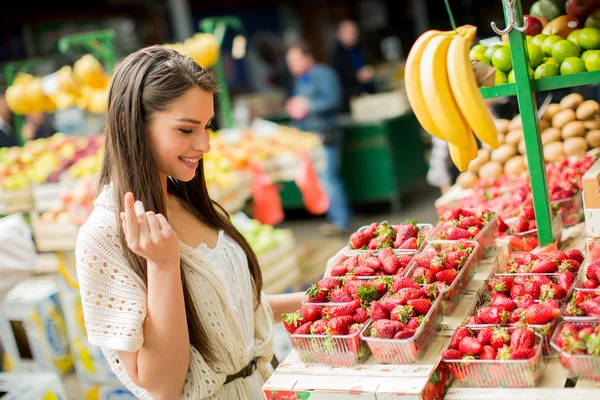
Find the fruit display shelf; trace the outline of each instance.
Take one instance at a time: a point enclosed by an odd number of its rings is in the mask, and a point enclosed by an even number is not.
[[[0,188],[0,215],[8,215],[19,212],[27,212],[33,208],[33,200],[30,186],[28,186],[23,188],[11,190],[7,190]]]

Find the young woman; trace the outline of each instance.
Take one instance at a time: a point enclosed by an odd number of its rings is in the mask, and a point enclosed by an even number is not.
[[[261,387],[271,372],[273,316],[292,311],[300,305],[301,294],[267,296],[261,292],[262,280],[257,258],[243,237],[232,225],[225,211],[210,199],[205,182],[202,158],[210,149],[208,127],[214,117],[213,97],[219,88],[214,77],[189,58],[160,46],[153,46],[131,54],[120,63],[111,81],[106,118],[106,150],[100,180],[100,193],[94,204],[95,208],[79,233],[76,253],[78,275],[85,321],[90,343],[100,346],[112,369],[124,385],[140,399],[263,399]]]

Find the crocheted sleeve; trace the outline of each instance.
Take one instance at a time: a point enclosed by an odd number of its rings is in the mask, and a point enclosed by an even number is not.
[[[139,350],[143,343],[143,326],[147,311],[146,286],[142,279],[130,268],[123,254],[116,226],[105,218],[99,218],[97,213],[91,217],[81,229],[78,236],[76,250],[77,271],[85,322],[89,343],[109,349],[132,352]]]

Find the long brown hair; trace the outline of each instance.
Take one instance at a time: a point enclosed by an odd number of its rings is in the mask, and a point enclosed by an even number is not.
[[[161,46],[152,46],[128,55],[118,66],[110,83],[105,125],[106,149],[100,179],[100,190],[106,185],[111,184],[117,211],[116,218],[126,259],[135,272],[146,282],[147,278],[146,261],[132,252],[126,244],[118,214],[123,210],[123,200],[125,193],[132,192],[137,200],[141,200],[146,210],[166,215],[166,204],[156,165],[151,155],[146,129],[153,114],[164,110],[175,100],[193,86],[211,93],[217,93],[219,88],[213,74],[205,70],[191,59]],[[190,182],[183,182],[168,178],[168,192],[181,198],[203,223],[217,230],[222,230],[240,245],[247,257],[256,295],[256,308],[261,303],[262,277],[257,258],[248,243],[232,224],[228,215],[222,207],[210,199],[205,182],[203,163],[200,159],[195,176]],[[208,360],[214,360],[206,331],[203,327],[191,297],[191,293],[185,278],[182,259],[182,282],[190,341]]]

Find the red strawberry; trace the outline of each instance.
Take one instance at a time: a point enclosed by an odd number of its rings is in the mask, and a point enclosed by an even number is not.
[[[470,336],[462,339],[459,344],[459,350],[465,355],[477,355],[481,353],[484,347],[476,340],[478,339]]]
[[[322,310],[321,307],[314,305],[306,305],[308,306],[304,306],[300,307],[299,311],[302,316],[304,321],[308,322],[309,321],[316,321],[320,319],[322,314]]]
[[[348,290],[349,293],[354,296],[358,293],[359,287],[360,287],[366,282],[364,282],[360,280],[352,280],[354,281],[350,281],[346,282],[344,287]]]
[[[511,352],[510,358],[514,360],[521,360],[533,358],[536,354],[536,351],[532,349],[518,349],[520,350],[515,350]]]
[[[431,307],[431,301],[428,299],[411,299],[413,300],[408,300],[407,305],[412,306],[415,312],[422,315],[426,315],[430,309]]]
[[[553,251],[545,254],[548,258],[552,259],[558,264],[562,263],[564,261],[568,258],[567,253],[566,253],[562,251]]]
[[[397,306],[406,304],[404,299],[399,298],[395,295],[382,299],[381,304],[384,309],[390,312]]]
[[[597,299],[590,299],[585,301],[581,303],[580,307],[585,311],[586,315],[596,317],[600,317],[600,298],[595,298]]]
[[[411,254],[399,254],[397,257],[398,260],[402,269],[408,266],[408,264],[412,261],[413,257],[413,255]]]
[[[446,253],[446,258],[444,266],[445,268],[449,268],[460,269],[465,263],[469,259],[470,254],[465,251],[458,250],[460,251],[455,251]]]
[[[330,275],[333,276],[345,276],[348,272],[348,268],[342,265],[338,265],[338,266],[333,267],[330,272]]]
[[[401,322],[389,320],[380,320],[376,321],[371,328],[371,336],[378,338],[389,339],[393,338],[395,334],[401,330],[404,326]]]
[[[381,260],[382,268],[385,274],[390,275],[395,275],[399,270],[402,266],[400,260],[393,255],[383,258],[382,259],[381,255],[379,259]]]
[[[443,359],[448,360],[455,360],[462,359],[463,355],[461,351],[456,349],[448,349],[444,351],[443,350],[442,355]]]
[[[493,277],[488,283],[488,288],[490,292],[493,292],[509,294],[513,284],[512,278],[508,277]]]
[[[598,287],[598,281],[594,279],[588,279],[583,283],[583,287],[589,289],[594,289]]]
[[[554,299],[546,299],[540,304],[545,304],[550,306],[554,308],[560,309],[561,308],[561,304],[558,300]]]
[[[539,299],[541,292],[541,285],[540,285],[536,282],[529,282],[524,285],[525,290],[525,294],[529,294],[535,299]]]
[[[348,347],[349,352],[354,354],[358,354],[360,347],[361,343],[360,336],[356,333],[363,329],[363,325],[355,323],[349,326],[348,335],[354,336],[345,340]]]
[[[328,291],[323,290],[318,287],[318,285],[313,285],[308,289],[306,293],[307,293],[308,301],[311,303],[322,303],[327,302],[327,299]]]
[[[415,332],[413,330],[409,329],[404,329],[399,331],[394,335],[394,339],[398,340],[402,340],[407,339],[413,337]]]
[[[332,303],[344,303],[351,302],[355,299],[353,297],[348,290],[344,288],[334,290],[331,294],[330,299]]]
[[[597,276],[597,270],[600,269],[600,260],[596,260],[592,262],[591,262],[588,266],[586,273],[587,278],[590,279],[598,280],[600,281]]]
[[[566,252],[568,260],[569,259],[571,259],[576,261],[581,264],[583,262],[584,258],[583,254],[582,253],[579,249],[572,249]]]
[[[433,300],[436,299],[439,294],[441,289],[439,285],[444,285],[443,291],[444,290],[446,285],[440,282],[435,282],[437,283],[427,285],[422,288],[421,287],[422,296]]]
[[[344,268],[345,266],[347,270],[350,271],[360,264],[358,264],[358,256],[352,256],[343,262]]]
[[[363,232],[354,232],[350,237],[349,242],[350,248],[355,249],[362,249],[366,246],[367,246],[370,239],[369,235],[367,233]]]
[[[364,266],[358,266],[353,271],[356,276],[374,276],[376,271],[371,268]]]
[[[533,273],[553,273],[557,271],[557,263],[550,259],[546,258],[541,260],[532,268],[530,272]]]
[[[458,274],[458,273],[459,272],[454,269],[449,269],[438,272],[435,276],[437,281],[438,281],[448,284],[446,285],[451,285],[454,281]]]
[[[514,301],[508,297],[504,295],[503,295],[498,294],[494,299],[490,306],[497,307],[499,307],[508,311],[512,311],[517,307]]]
[[[444,222],[456,220],[458,220],[462,212],[458,209],[450,209],[450,210],[445,211],[441,218],[441,221]]]
[[[393,246],[398,249],[409,250],[415,250],[418,248],[419,244],[419,240],[416,238],[410,238],[403,242],[396,241]]]
[[[327,325],[328,321],[324,320],[319,320],[314,322],[312,326],[311,325],[310,333],[314,335],[323,335],[326,333]]]
[[[362,324],[366,322],[369,318],[369,313],[366,309],[362,308],[358,308],[353,315],[355,323],[360,324]]]
[[[493,347],[488,345],[484,345],[483,348],[479,358],[483,360],[495,360],[497,355],[497,350]]]
[[[428,269],[421,267],[417,267],[413,272],[412,277],[417,283],[424,284],[432,283],[434,281],[432,272]]]
[[[506,345],[498,349],[496,357],[497,360],[510,360],[512,351],[508,345]]]
[[[513,286],[510,291],[511,298],[514,300],[526,295],[527,293],[524,287],[525,286],[517,285],[513,285]]]
[[[306,322],[295,330],[294,335],[309,335],[311,332],[311,327],[313,323],[314,322]]]
[[[524,308],[519,308],[515,310],[514,310],[509,317],[509,318],[508,322],[512,323],[516,323],[522,321],[520,320],[524,318],[524,312],[525,312]]]
[[[348,316],[341,316],[333,318],[328,322],[328,328],[331,335],[347,335],[350,324],[354,323],[354,317],[346,315]]]
[[[521,308],[527,308],[535,303],[535,301],[531,295],[525,295],[516,300],[514,300],[517,306]]]
[[[535,335],[533,331],[529,329],[521,328],[516,328],[512,333],[510,337],[510,348],[514,351],[522,349],[531,349],[535,344]]]
[[[558,285],[560,285],[566,291],[570,290],[575,280],[575,276],[573,273],[569,272],[561,272],[558,277],[557,281]]]
[[[581,264],[577,261],[572,259],[568,259],[564,261],[558,266],[558,270],[562,272],[564,271],[568,271],[573,273],[577,273],[579,271]]]
[[[525,216],[519,215],[521,216],[518,216],[513,227],[512,231],[515,233],[521,233],[525,232],[529,230],[529,221]]]
[[[481,228],[485,225],[485,221],[481,218],[476,216],[469,216],[471,217],[466,217],[461,220],[459,226],[464,229],[469,229],[467,228],[474,227]]]
[[[408,306],[398,306],[391,311],[390,315],[390,319],[399,321],[403,323],[407,323],[410,318],[415,316],[415,313],[412,306],[406,305]]]
[[[419,284],[414,281],[413,279],[406,277],[400,277],[396,276],[395,278],[394,276],[394,282],[392,286],[391,291],[394,293],[398,293],[400,289],[405,288],[414,288],[418,289],[420,288]]]
[[[325,312],[330,318],[338,317],[339,316],[352,315],[359,309],[360,305],[360,299],[354,299],[352,302],[344,305],[331,307],[327,308]]]
[[[480,325],[485,323],[478,317],[476,316],[471,316],[467,322],[467,325]]]
[[[369,240],[373,238],[375,236],[375,232],[378,230],[379,226],[379,224],[374,222],[374,223],[371,224],[363,231]]]
[[[295,312],[295,313],[286,314],[282,314],[283,322],[285,328],[289,333],[293,333],[306,321],[304,321],[302,316],[299,312]]]
[[[327,291],[331,291],[336,289],[340,287],[341,285],[340,281],[336,278],[328,277],[329,278],[324,278],[320,280],[317,284],[318,287],[322,290]]]
[[[394,251],[390,248],[385,248],[378,251],[377,257],[383,264],[383,260],[386,258],[391,257],[395,257]]]
[[[532,280],[537,283],[541,285],[545,285],[548,284],[553,283],[551,279],[547,276],[545,275],[537,274],[533,276]]]
[[[509,227],[500,217],[499,219],[498,232],[502,233],[502,234],[508,231]]]
[[[455,332],[452,337],[451,342],[451,346],[454,350],[459,348],[459,343],[466,337],[472,337],[472,331],[469,329],[465,327],[459,327]]]
[[[497,349],[501,348],[505,345],[509,344],[510,340],[510,336],[507,329],[501,327],[497,327],[493,329],[493,333],[490,342],[491,346]]]
[[[505,323],[509,316],[509,314],[504,310],[496,307],[492,307],[486,306],[488,307],[482,307],[478,312],[478,316],[484,323],[489,324],[500,324]]]
[[[402,243],[410,238],[417,238],[419,234],[419,231],[416,225],[416,222],[400,224],[393,229],[396,231],[396,240],[398,240]]]
[[[415,331],[416,331],[421,324],[423,319],[423,316],[416,316],[418,317],[413,317],[409,319],[409,321],[405,324],[405,328],[408,329]]]
[[[416,254],[412,259],[421,267],[428,269],[435,267],[440,267],[444,265],[445,259],[444,255],[440,256],[436,251],[428,251]]]
[[[446,234],[445,236],[446,240],[452,240],[469,239],[473,237],[472,233],[462,228],[456,227],[451,227],[447,229]]]
[[[384,296],[392,286],[393,282],[391,277],[380,277],[375,279],[372,283],[376,290],[378,294],[378,298],[380,298]]]
[[[365,266],[375,271],[379,271],[382,267],[382,263],[381,262],[377,257],[374,256],[367,258]]]
[[[527,309],[525,313],[525,319],[528,324],[539,325],[547,323],[557,318],[560,313],[560,309],[556,309],[546,304],[539,303],[541,304],[535,304]]]
[[[421,298],[423,293],[422,292],[421,288],[418,289],[414,288],[404,288],[399,290],[396,296],[400,301],[400,305],[406,305],[409,300]]]
[[[390,313],[384,308],[383,308],[382,304],[377,301],[373,301],[371,304],[371,320],[376,321],[384,319],[390,319]]]
[[[494,331],[490,328],[485,328],[480,331],[479,331],[477,335],[477,339],[482,345],[486,345],[490,344],[493,332]]]

